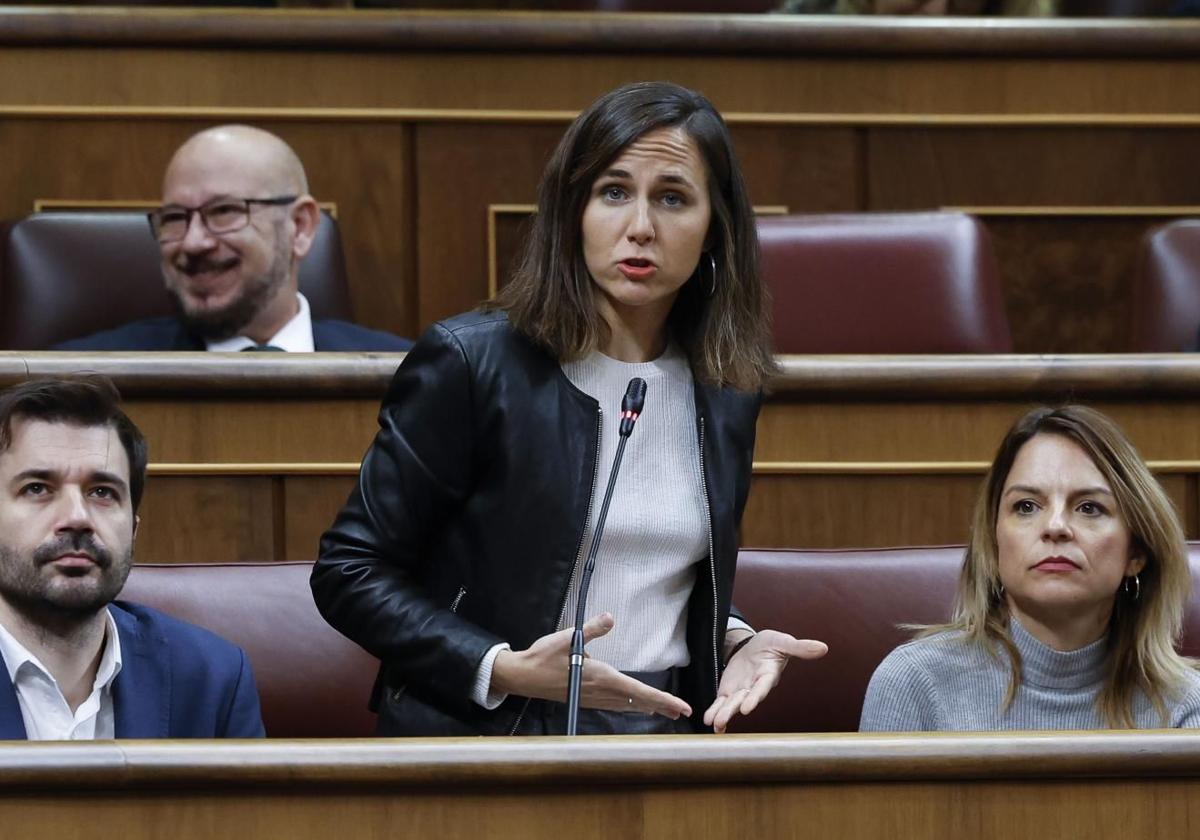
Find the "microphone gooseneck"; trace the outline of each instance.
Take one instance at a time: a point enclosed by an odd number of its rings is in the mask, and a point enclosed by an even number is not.
[[[582,671],[584,659],[583,625],[585,620],[587,596],[606,519],[626,443],[643,408],[647,389],[646,382],[637,376],[628,383],[621,407],[618,444],[589,552],[582,572],[569,658],[567,726],[566,735],[576,736],[580,707]]]

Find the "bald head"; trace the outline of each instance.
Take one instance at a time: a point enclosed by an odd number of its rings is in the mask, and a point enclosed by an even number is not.
[[[277,136],[261,129],[244,125],[226,125],[207,129],[192,136],[175,153],[167,167],[163,185],[164,196],[174,193],[180,184],[207,192],[204,197],[188,196],[197,205],[217,196],[258,198],[276,195],[305,195],[309,191],[302,163],[291,147]],[[190,201],[179,201],[187,206]]]
[[[317,204],[308,193],[306,177],[298,156],[281,138],[260,129],[240,124],[210,128],[189,138],[173,155],[163,179],[163,208],[186,211],[186,229],[178,235],[158,238],[165,281],[190,332],[213,340],[240,334],[264,343],[300,310],[297,295],[300,261],[310,252],[320,220]]]

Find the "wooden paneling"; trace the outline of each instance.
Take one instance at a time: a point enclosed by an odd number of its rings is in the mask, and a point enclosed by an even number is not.
[[[923,475],[909,476],[883,475],[842,476],[838,475],[756,476],[743,520],[741,543],[748,547],[865,547],[961,544],[967,541],[971,511],[981,475]]]
[[[492,231],[494,251],[488,270],[489,282],[489,291],[497,291],[511,280],[522,258],[524,241],[529,232],[534,215],[531,211],[515,209],[527,205],[510,205],[510,209],[503,211],[493,209]]]
[[[336,205],[346,258],[354,318],[361,324],[413,337],[420,331],[415,309],[417,300],[415,179],[410,125],[373,121],[332,124],[323,121],[275,123],[259,121],[262,126],[279,134],[292,144],[306,165],[312,194]]]
[[[320,535],[329,527],[354,485],[355,475],[282,475],[271,472],[269,466],[253,473],[227,472],[217,463],[198,475],[151,474],[141,509],[136,549],[137,561],[151,563],[301,561],[315,560]]]
[[[631,40],[622,45],[604,42],[603,25],[576,29],[577,44],[554,48],[495,41],[486,45],[391,45],[369,50],[339,49],[333,32],[323,43],[224,49],[249,28],[234,15],[232,32],[186,48],[103,46],[104,36],[87,45],[7,47],[0,51],[0,103],[7,105],[330,108],[384,108],[500,111],[575,112],[605,91],[629,81],[664,78],[702,89],[724,112],[761,114],[874,115],[882,114],[981,115],[1196,114],[1200,109],[1200,68],[1193,59],[1026,55],[988,56],[980,48],[997,35],[983,25],[948,28],[941,37],[970,56],[931,56],[927,50],[868,56],[849,47],[841,55],[819,54],[801,42],[788,52],[744,50],[706,51],[699,43],[679,52],[629,50],[629,43],[647,39],[647,20],[637,15],[597,23],[619,22]],[[384,38],[400,23],[418,34],[442,23],[434,16],[377,16],[377,32]],[[527,38],[565,29],[562,16],[523,15],[515,23]],[[820,38],[827,26],[786,18],[761,18],[761,25]],[[713,21],[685,17],[661,27],[677,37],[714,32]],[[459,19],[465,31],[512,27],[513,19],[486,15]],[[281,31],[310,15],[278,13],[265,20]],[[857,26],[897,40],[897,30],[885,21]],[[1089,34],[1076,24],[1057,29],[1074,34],[1081,50],[1088,50]],[[1159,28],[1160,48],[1178,32]],[[730,21],[723,31],[736,36],[739,22]],[[371,26],[371,17],[359,14],[356,23]]]
[[[1121,424],[1157,473],[1180,512],[1189,538],[1200,539],[1200,358],[1190,355],[1095,357],[782,357],[782,371],[760,414],[752,488],[742,530],[744,546],[851,547],[962,543],[977,486],[1006,429],[1031,406],[1075,400],[1105,411]],[[126,396],[126,407],[151,442],[152,473],[144,506],[137,556],[147,561],[309,560],[352,486],[358,461],[375,434],[377,406],[398,359],[334,354],[249,360],[202,354],[137,355],[0,354],[0,388],[34,375],[88,368],[113,374]]]
[[[1067,402],[1072,389],[1065,386],[1046,394],[1008,400],[947,398],[939,400],[866,400],[859,402],[808,399],[805,403],[780,397],[765,404],[760,416],[755,460],[768,462],[779,461],[851,462],[874,461],[990,461],[1004,433],[1025,411],[1035,406]],[[1147,460],[1200,460],[1200,405],[1192,400],[1106,399],[1084,392],[1076,394],[1074,401],[1083,402],[1109,414],[1124,428]]]
[[[359,460],[375,434],[378,400],[238,400],[163,401],[151,399],[130,401],[127,411],[147,436],[152,461],[174,463],[345,462]]]
[[[967,835],[1002,840],[1092,838],[1096,840],[1126,840],[1130,837],[1186,837],[1200,815],[1194,780],[1124,779],[1117,781],[1044,781],[1037,783],[926,783],[807,785],[777,783],[639,789],[629,786],[598,785],[592,791],[555,786],[516,793],[485,793],[477,789],[363,794],[352,784],[336,793],[236,793],[150,796],[129,793],[117,798],[76,793],[74,799],[46,796],[3,802],[6,821],[17,836],[33,836],[40,831],[61,840],[109,837],[152,840],[166,836],[183,840],[228,836],[299,840],[346,836],[370,838],[392,837],[400,825],[408,837],[437,837],[449,840],[535,840],[561,837],[564,825],[579,840],[731,840],[796,840],[807,837],[847,840],[870,837],[958,840]]]
[[[864,474],[755,475],[742,525],[741,544],[747,547],[820,547],[831,548],[961,544],[967,542],[973,505],[983,482],[983,470],[963,474],[939,473],[935,463],[913,474],[888,472],[885,465],[879,472]],[[1189,539],[1200,537],[1197,524],[1196,498],[1197,470],[1187,474],[1161,474],[1157,476],[1180,513]]]
[[[874,461],[988,461],[1010,423],[1020,415],[1023,406],[993,401],[967,401],[948,411],[945,402],[912,402],[901,400],[850,402],[831,400],[792,401],[782,397],[766,402],[760,414],[755,453],[756,460],[769,462],[786,461],[847,462]]]
[[[1200,175],[1195,149],[1200,136],[1200,39],[1193,28],[1140,23],[921,21],[830,21],[791,16],[745,17],[499,14],[139,11],[122,14],[68,10],[0,13],[0,153],[19,164],[0,173],[0,218],[25,215],[35,199],[154,199],[169,151],[188,133],[230,119],[261,124],[290,140],[306,163],[316,196],[338,206],[357,321],[412,337],[434,320],[469,308],[487,295],[487,205],[532,202],[544,161],[571,117],[604,91],[624,82],[663,77],[708,93],[730,120],[755,204],[787,206],[792,212],[1071,205],[1105,208],[1196,204]],[[994,220],[1016,347],[1028,352],[1123,350],[1131,258],[1142,225],[1054,214],[1038,221]],[[501,276],[520,240],[507,226],[497,241]]]
[[[150,476],[139,515],[140,521],[135,550],[136,560],[148,563],[224,562],[244,562],[285,559],[277,556],[277,521],[281,514],[276,496],[275,480],[268,476],[235,476],[218,474],[207,476]]]
[[[1191,151],[1200,141],[1199,130],[1091,126],[1087,128],[872,128],[867,131],[870,209],[1004,206],[1042,212],[1032,217],[987,213],[982,219],[992,232],[1016,351],[1025,353],[1114,352],[1127,349],[1137,245],[1147,229],[1175,218],[1170,212],[1146,216],[1095,217],[1052,208],[1076,207],[1110,211],[1196,204],[1200,191],[1200,161]]]
[[[561,127],[532,125],[421,125],[416,129],[417,202],[421,209],[417,237],[422,244],[418,260],[420,283],[420,318],[423,325],[471,308],[488,297],[487,207],[496,204],[533,204],[543,165],[561,135]],[[505,261],[517,250],[507,235],[504,241]]]
[[[885,786],[847,785],[828,790],[810,788],[803,793],[787,791],[783,785],[769,785],[740,793],[738,809],[718,810],[704,800],[705,792],[684,789],[663,793],[649,801],[646,836],[683,840],[738,837],[804,837],[818,825],[822,838],[903,837],[949,840],[970,836],[1015,840],[1033,837],[1124,836],[1119,826],[1148,825],[1155,831],[1186,831],[1199,810],[1187,802],[1188,784],[1154,786],[1129,781],[1089,783],[1086,787],[1062,782],[990,784],[982,783],[952,784],[935,789],[916,783],[901,783]]]
[[[282,528],[284,539],[283,560],[298,561],[315,559],[318,555],[318,547],[320,536],[332,523],[336,515],[345,502],[356,481],[356,475],[336,476],[289,476],[282,480],[283,494]]]
[[[869,133],[869,187],[872,203],[881,207],[904,208],[995,205],[1045,207],[1076,205],[1096,207],[1197,204],[1200,181],[1200,161],[1191,151],[1200,141],[1200,128],[1106,127],[1099,124],[1086,127],[970,127],[870,128]]]
[[[1128,317],[1132,310],[1138,245],[1146,230],[1170,218],[1090,218],[1052,215],[1041,217],[985,217],[1001,269],[1005,301],[1016,353],[1102,353],[1125,349],[1130,345],[1132,325]]]
[[[319,538],[332,522],[354,483],[354,476],[291,476],[227,474],[214,464],[211,474],[199,476],[151,476],[142,510],[136,556],[143,562],[237,562],[310,560],[316,557]],[[938,474],[934,464],[917,475],[882,473],[866,475],[756,475],[742,526],[742,543],[749,547],[862,547],[964,543],[969,514],[982,474]],[[1189,537],[1197,537],[1193,496],[1186,493],[1193,476],[1170,475],[1161,477],[1181,512],[1191,510]]]
[[[578,838],[681,840],[884,837],[959,840],[964,837],[1123,840],[1132,837],[1188,837],[1200,817],[1197,739],[1171,732],[1098,733],[776,736],[460,739],[395,739],[370,741],[172,742],[9,744],[0,747],[0,810],[11,835],[65,838],[203,838],[230,836],[273,838],[382,837],[403,836],[509,840],[561,837],[565,825]]]
[[[863,175],[864,133],[848,128],[824,128],[800,126],[734,124],[731,130],[753,202],[757,206],[783,206],[791,213],[843,212],[865,208],[863,190],[865,185]]]

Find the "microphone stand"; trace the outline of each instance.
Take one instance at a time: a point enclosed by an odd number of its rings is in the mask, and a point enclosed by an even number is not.
[[[622,402],[622,416],[619,432],[620,437],[590,549],[581,575],[574,630],[572,637],[569,658],[567,736],[576,736],[580,706],[582,671],[584,659],[583,625],[585,618],[586,602],[607,515],[627,440],[644,404],[646,384],[641,378],[634,378],[629,384]]]

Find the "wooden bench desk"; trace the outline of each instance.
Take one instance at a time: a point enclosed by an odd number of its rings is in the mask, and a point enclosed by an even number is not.
[[[772,840],[787,838],[931,840],[1061,838],[1190,838],[1200,817],[1200,738],[1192,733],[1145,731],[1132,733],[1048,733],[910,736],[717,736],[339,741],[18,743],[0,745],[0,816],[6,837],[53,837],[59,840],[245,837],[288,840],[395,837],[479,840],[537,840],[569,836],[583,840]]]
[[[743,528],[743,546],[834,547],[963,543],[975,490],[1006,428],[1029,406],[1075,399],[1110,413],[1122,424],[1160,477],[1181,513],[1189,538],[1200,538],[1200,355],[1159,356],[997,357],[785,357],[760,416],[754,481]],[[146,562],[199,561],[312,560],[319,536],[345,499],[375,429],[378,404],[402,355],[370,354],[217,358],[207,354],[108,354],[0,353],[0,387],[30,376],[94,369],[112,375],[126,398],[129,412],[150,439],[151,474],[137,553]]]

